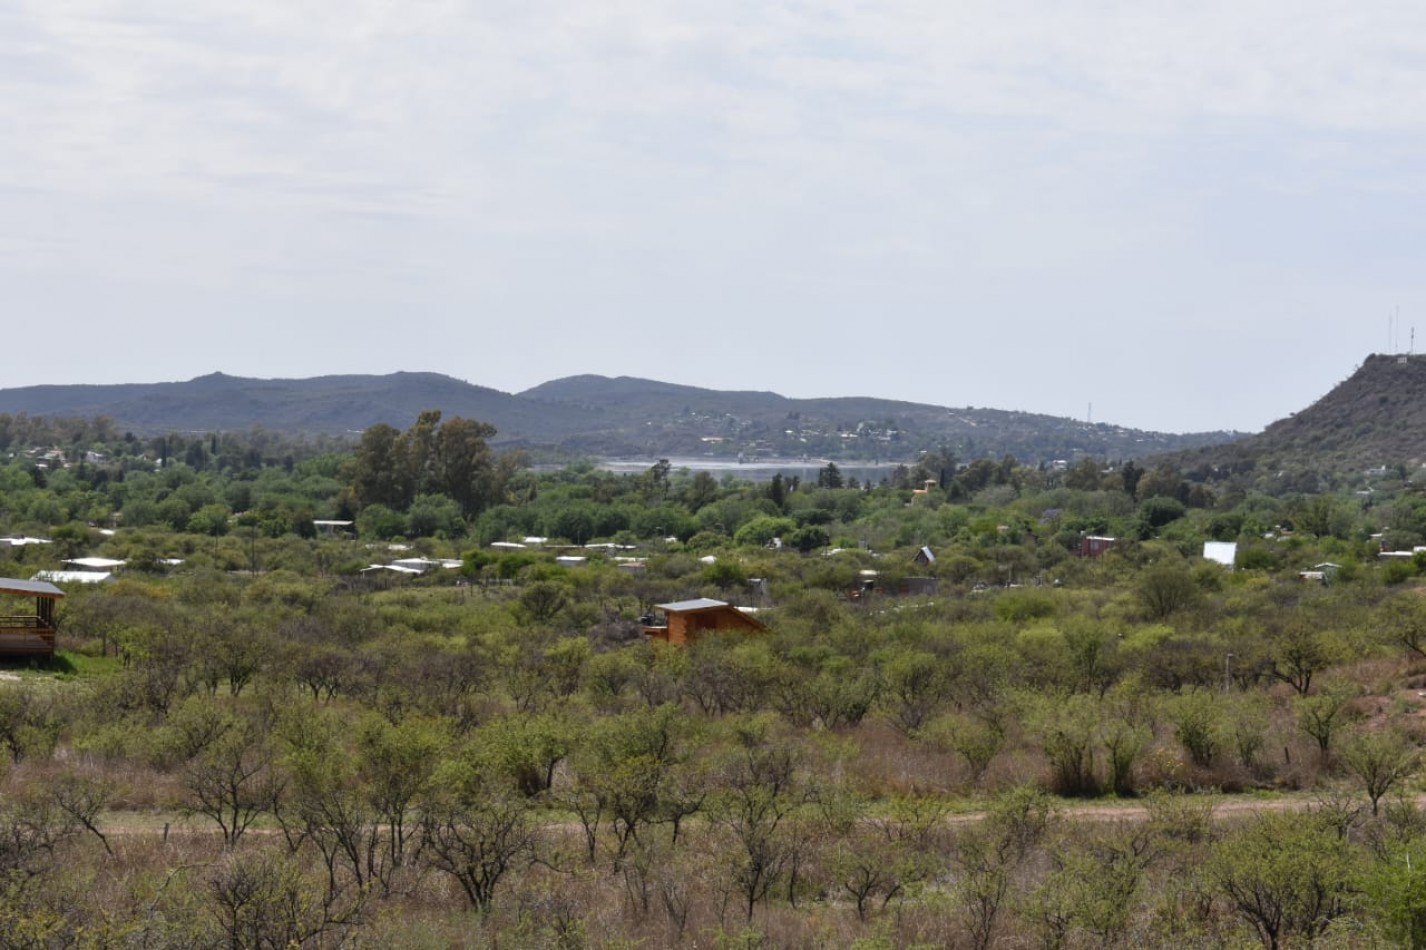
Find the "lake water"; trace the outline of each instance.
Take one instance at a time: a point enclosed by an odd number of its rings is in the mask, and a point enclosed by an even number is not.
[[[741,463],[724,458],[672,457],[668,460],[674,472],[685,469],[691,472],[706,471],[720,479],[725,475],[732,475],[735,479],[756,482],[770,481],[779,472],[786,478],[797,476],[803,481],[815,481],[820,470],[828,464],[827,460],[779,459],[756,459]],[[851,462],[836,462],[844,479],[855,477],[861,482],[878,483],[902,463],[891,462],[881,463]],[[621,474],[637,474],[647,471],[657,460],[630,460],[611,459],[595,462],[595,468]]]

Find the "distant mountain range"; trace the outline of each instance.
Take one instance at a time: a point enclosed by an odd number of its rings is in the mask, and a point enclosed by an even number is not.
[[[290,434],[354,434],[376,422],[407,428],[425,408],[489,422],[498,428],[497,444],[603,457],[722,456],[904,460],[925,449],[949,448],[964,460],[1010,454],[1025,462],[1079,457],[1136,458],[1218,444],[1242,437],[1233,431],[1170,435],[1045,415],[989,409],[952,408],[864,397],[792,399],[770,392],[720,391],[627,377],[577,376],[552,381],[514,395],[434,373],[402,373],[384,376],[354,375],[282,380],[247,379],[217,373],[182,382],[111,385],[50,385],[0,390],[0,413],[63,417],[109,416],[123,429],[146,435],[172,432],[241,430],[256,425]]]

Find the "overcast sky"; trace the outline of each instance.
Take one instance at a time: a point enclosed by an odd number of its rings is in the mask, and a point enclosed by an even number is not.
[[[0,6],[0,306],[8,339],[0,386],[181,380],[213,371],[269,378],[424,369],[512,392],[570,374],[636,375],[717,388],[768,389],[792,396],[862,395],[1052,413],[1170,431],[1260,427],[1307,405],[1392,342],[1389,317],[1400,307],[1399,349],[1417,323],[1426,335],[1426,5],[1417,0],[777,1],[761,0],[242,0],[9,0]]]

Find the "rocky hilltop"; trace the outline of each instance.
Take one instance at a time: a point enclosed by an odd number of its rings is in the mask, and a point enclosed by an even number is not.
[[[1226,444],[1203,447],[1176,455],[1175,461],[1188,470],[1207,468],[1307,469],[1329,472],[1399,467],[1415,468],[1426,462],[1426,355],[1369,355],[1356,371],[1308,407],[1268,426],[1262,433]]]

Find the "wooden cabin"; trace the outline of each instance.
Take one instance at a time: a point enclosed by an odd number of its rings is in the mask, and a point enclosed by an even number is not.
[[[34,598],[36,607],[34,615],[13,615],[6,611],[0,617],[0,655],[23,655],[54,656],[56,637],[55,602],[66,595],[59,588],[45,581],[0,578],[0,594]]]
[[[724,602],[706,598],[656,605],[664,614],[664,622],[658,625],[651,616],[644,619],[643,632],[648,636],[674,645],[687,646],[705,633],[719,631],[763,632],[767,630],[766,625],[752,615]]]

